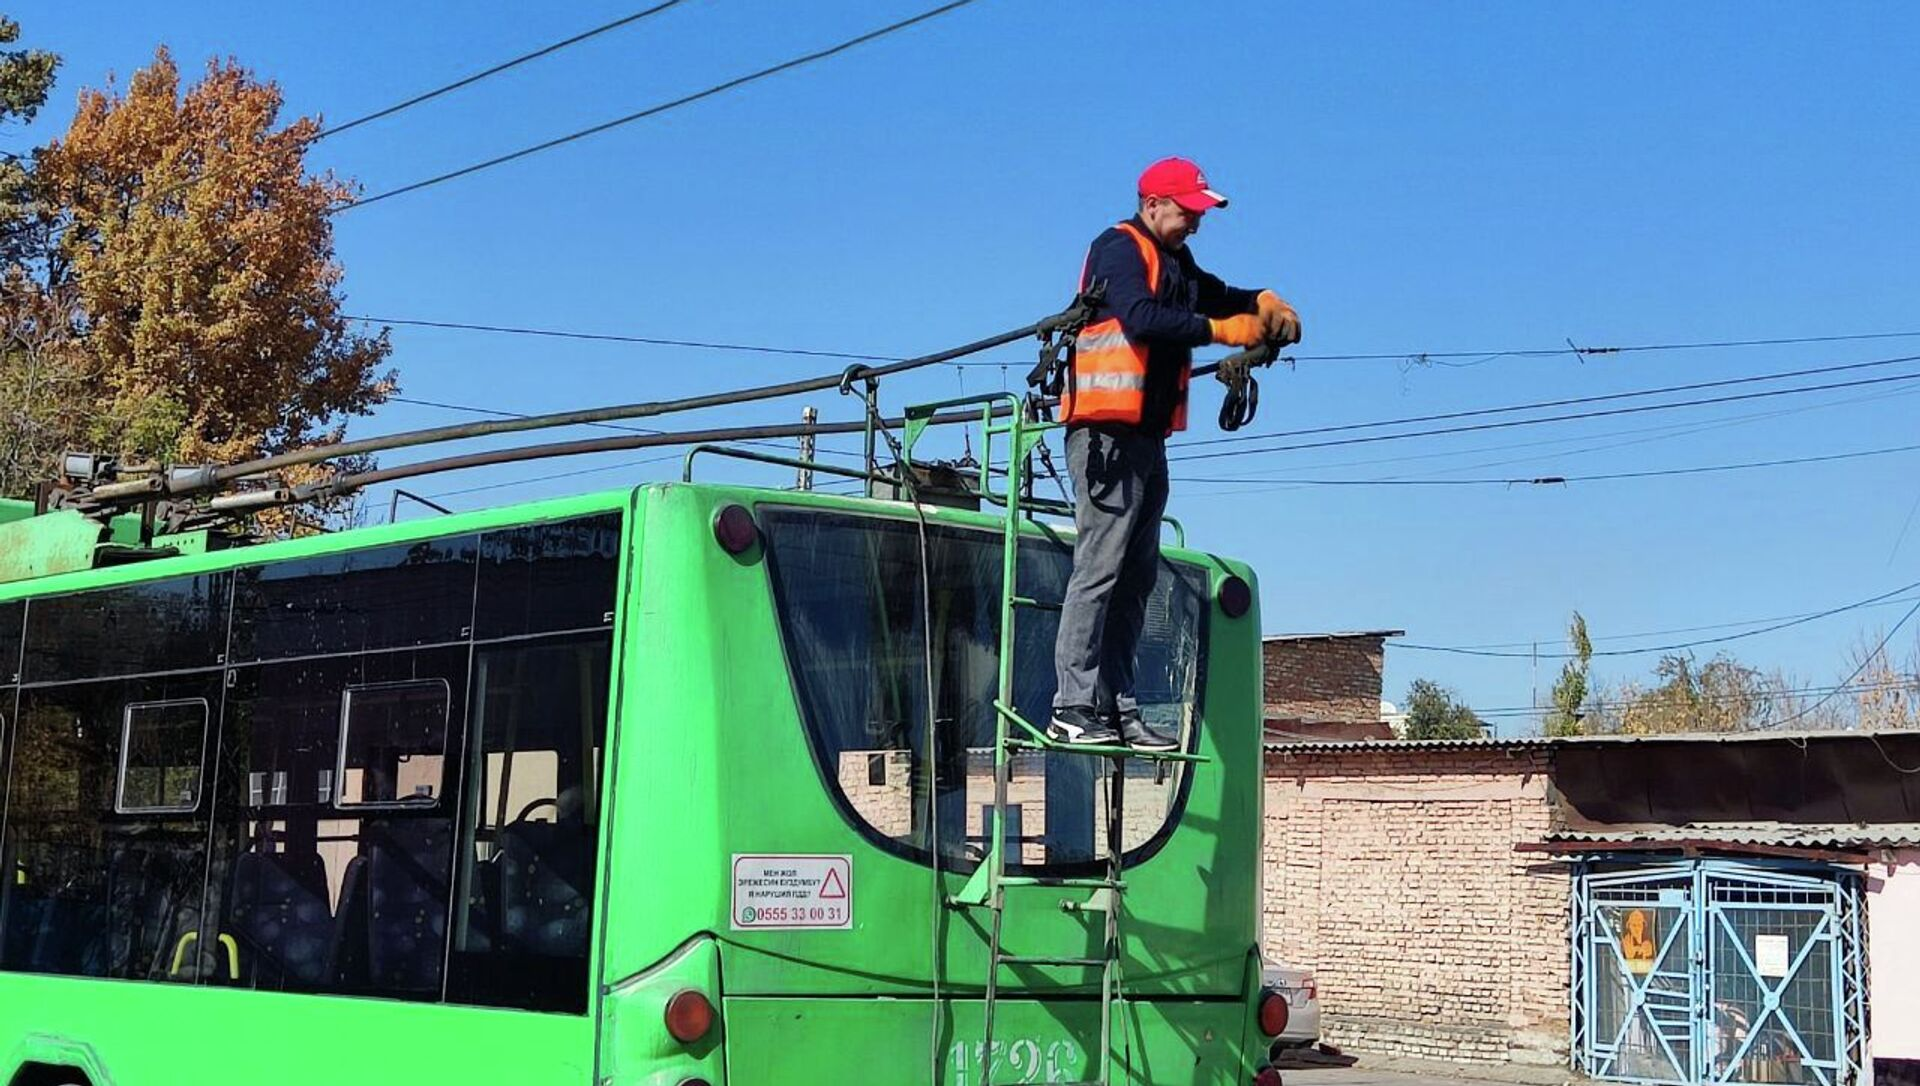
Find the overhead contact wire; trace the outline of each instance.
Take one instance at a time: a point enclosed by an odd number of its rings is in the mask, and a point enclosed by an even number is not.
[[[1168,456],[1169,462],[1260,454],[1373,443],[1443,435],[1486,431],[1678,409],[1883,384],[1920,379],[1920,372],[1897,375],[1663,403],[1486,423],[1278,445],[1252,449],[1233,449]]]
[[[873,41],[902,31],[970,4],[975,0],[952,0],[950,2],[824,48],[605,122],[438,175],[336,206],[332,212],[354,209],[434,186],[540,153],[625,125],[687,106],[778,74],[821,61]]]
[[[1591,653],[1591,657],[1618,657],[1675,652],[1703,646],[1722,644],[1783,630],[1877,604],[1920,588],[1920,580],[1861,600],[1785,620],[1757,629],[1713,637],[1631,649],[1598,650]],[[1527,652],[1494,650],[1415,643],[1395,640],[1387,643],[1396,648],[1483,657],[1529,659],[1577,659],[1576,654],[1564,652]]]
[[[681,4],[684,0],[665,1],[533,51],[525,53],[476,73],[343,123],[323,129],[307,141],[313,143],[416,106],[540,58],[660,13]]]
[[[1664,395],[1884,367],[1920,361],[1920,354],[1860,362],[1815,367],[1603,394],[1539,401],[1488,408],[1482,408],[1248,435],[1183,441],[1177,447],[1186,448],[1348,432],[1359,430],[1445,421]]]

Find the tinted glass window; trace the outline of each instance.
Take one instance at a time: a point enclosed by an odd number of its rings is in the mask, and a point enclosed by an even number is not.
[[[445,680],[432,679],[347,688],[343,695],[341,752],[336,803],[340,807],[385,805],[432,806],[442,793],[451,694]]]
[[[452,889],[451,804],[424,800],[410,806],[342,809],[338,804],[342,707],[349,690],[433,691],[438,711],[461,720],[469,651],[458,647],[283,662],[236,669],[221,731],[208,911],[239,948],[237,970],[209,975],[206,982],[265,989],[354,993],[417,1000],[440,999]],[[388,702],[381,713],[362,718],[368,755],[351,769],[407,783],[406,755],[418,748],[413,707]],[[433,775],[452,788],[458,759],[457,740]],[[390,722],[403,734],[383,746],[372,729],[376,721]]]
[[[103,977],[191,981],[200,967],[201,908],[207,870],[205,820],[171,812],[123,812],[116,809],[116,782],[130,705],[217,703],[221,682],[216,674],[72,684],[22,692],[13,753],[11,792],[4,846],[9,874],[0,890],[5,898],[0,932],[0,967],[16,970]]]
[[[929,740],[926,643],[919,540],[914,522],[763,508],[759,513],[788,657],[804,719],[825,773],[857,818],[896,846],[924,852],[937,820],[942,853],[959,861],[980,857],[992,831],[981,811],[990,810],[1002,549],[997,533],[933,526],[928,535],[937,736]],[[1021,843],[1011,857],[1026,865],[1081,863],[1101,855],[1095,828],[1104,824],[1109,760],[1032,752],[1012,761],[1009,798],[1021,813],[1002,830]],[[1152,597],[1139,661],[1137,697],[1148,720],[1191,741],[1205,610],[1204,574],[1164,562]],[[1052,697],[1055,612],[1022,611],[1014,661],[1016,706],[1030,721],[1043,721]],[[1124,840],[1130,849],[1146,844],[1172,818],[1185,781],[1182,768],[1129,760]],[[1071,548],[1036,538],[1022,543],[1020,592],[1044,600],[1061,599],[1071,566]]]
[[[603,515],[487,533],[481,537],[479,583],[474,636],[484,639],[599,627],[611,621],[619,556],[621,516],[616,512]]]
[[[198,699],[180,701],[134,704],[126,707],[120,756],[121,764],[116,807],[122,813],[191,813],[197,808],[202,785],[209,712],[208,702]]]
[[[479,650],[475,655],[473,733],[461,844],[463,889],[456,921],[449,990],[451,1001],[583,1014],[587,1008],[592,905],[594,897],[601,752],[604,743],[611,637],[591,633],[559,641],[519,642]]]
[[[17,681],[21,667],[21,655],[25,605],[23,601],[0,603],[0,685],[7,685]]]
[[[31,600],[28,609],[24,682],[35,683],[97,678],[219,666],[225,652],[231,574],[218,573]]]
[[[460,537],[327,555],[238,571],[231,654],[238,662],[456,642],[467,638],[472,620],[475,537]]]

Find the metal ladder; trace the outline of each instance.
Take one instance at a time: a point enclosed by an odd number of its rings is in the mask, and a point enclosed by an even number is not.
[[[1126,992],[1122,968],[1121,919],[1124,891],[1124,797],[1127,759],[1196,763],[1208,761],[1204,756],[1182,752],[1143,752],[1124,746],[1067,745],[1055,742],[1015,708],[1014,671],[1017,614],[1023,609],[1059,611],[1061,604],[1020,595],[1017,575],[1022,523],[1034,511],[1072,516],[1071,505],[1034,498],[1030,493],[1031,459],[1046,432],[1062,426],[1037,417],[1028,401],[1011,393],[995,393],[911,406],[904,412],[903,472],[913,471],[911,453],[918,439],[941,411],[978,408],[984,441],[979,464],[978,495],[1003,509],[1003,555],[999,625],[999,661],[995,719],[993,800],[984,856],[960,892],[945,901],[949,908],[990,913],[989,957],[985,993],[980,1086],[1002,1086],[993,1082],[993,1041],[1001,967],[1013,966],[1099,969],[1101,980],[1101,1023],[1097,1076],[1064,1086],[1114,1086],[1113,1030],[1116,1013],[1123,1017]],[[1013,757],[1023,751],[1109,759],[1104,873],[1094,877],[1040,877],[1008,874],[1006,857],[1008,790]],[[1085,900],[1061,900],[1063,912],[1104,914],[1102,951],[1099,957],[1008,955],[1001,948],[1007,890],[1089,890]],[[1009,454],[1003,482],[996,492],[992,475],[994,439],[1003,437]]]

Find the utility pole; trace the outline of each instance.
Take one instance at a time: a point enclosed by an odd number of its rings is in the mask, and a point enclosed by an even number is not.
[[[800,459],[811,462],[814,458],[816,445],[816,435],[812,433],[801,434],[798,439]],[[804,491],[812,491],[814,474],[810,467],[802,467],[797,470],[797,489]],[[818,421],[818,411],[814,406],[803,407],[802,418],[803,424],[811,426]]]

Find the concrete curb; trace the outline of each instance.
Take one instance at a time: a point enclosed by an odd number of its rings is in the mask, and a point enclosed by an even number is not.
[[[1359,1053],[1310,1050],[1286,1053],[1277,1065],[1283,1072],[1313,1072],[1313,1081],[1332,1083],[1342,1078],[1343,1071],[1359,1079],[1374,1073],[1479,1082],[1518,1084],[1522,1086],[1567,1086],[1571,1083],[1584,1082],[1565,1067],[1505,1063],[1461,1063]]]

